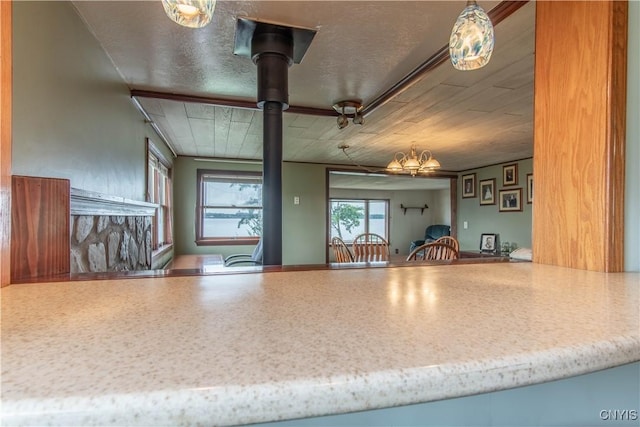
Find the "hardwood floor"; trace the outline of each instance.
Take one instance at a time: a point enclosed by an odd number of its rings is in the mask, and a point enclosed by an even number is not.
[[[199,269],[205,271],[212,269],[224,268],[224,261],[222,255],[218,254],[213,254],[211,255],[180,255],[174,258],[165,268],[170,270],[181,269]]]

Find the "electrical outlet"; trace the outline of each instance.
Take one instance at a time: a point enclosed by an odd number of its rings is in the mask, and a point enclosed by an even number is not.
[[[294,196],[294,205],[298,205],[300,204],[300,200],[299,196]]]
[[[468,222],[466,221],[463,222],[463,227],[464,229],[468,229]]]
[[[399,250],[397,247],[395,250],[395,254],[399,254]]]

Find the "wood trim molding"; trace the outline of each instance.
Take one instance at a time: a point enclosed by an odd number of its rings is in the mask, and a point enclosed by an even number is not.
[[[457,204],[457,188],[458,182],[457,178],[450,178],[450,203],[451,227],[450,234],[457,239],[458,238],[457,229],[457,221],[458,217],[457,212],[458,211]]]
[[[5,286],[10,283],[11,273],[10,253],[11,241],[11,181],[12,133],[12,1],[0,1],[0,35],[1,39],[0,46],[0,286]]]
[[[596,271],[615,272],[624,270],[624,171],[626,99],[627,1],[574,2],[545,1],[536,3],[536,51],[534,97],[534,170],[536,193],[533,205],[533,262]],[[583,50],[577,46],[590,46]]]
[[[605,218],[605,271],[618,272],[624,271],[624,215],[626,126],[627,84],[628,16],[628,1],[614,1],[611,7],[610,38],[611,54],[608,65],[608,91],[611,95],[606,137],[607,173],[606,181],[612,184],[605,186],[605,195],[607,214]]]
[[[182,102],[198,103],[226,107],[250,109],[253,110],[259,110],[255,101],[197,96],[184,94],[169,93],[143,90],[133,89],[130,92],[132,98],[146,98],[170,100]],[[283,113],[290,113],[333,117],[338,116],[338,113],[332,109],[323,109],[319,108],[290,105],[288,109]]]

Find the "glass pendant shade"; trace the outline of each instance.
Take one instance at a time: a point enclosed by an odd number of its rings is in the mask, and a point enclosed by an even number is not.
[[[425,170],[430,171],[430,170],[439,169],[441,166],[439,162],[435,159],[431,157],[422,165],[421,170]]]
[[[338,115],[337,122],[338,129],[342,129],[346,127],[348,124],[348,120],[347,118],[344,114],[339,116]]]
[[[163,7],[168,17],[180,25],[191,28],[200,28],[205,26],[211,22],[217,0],[162,0]]]
[[[489,62],[494,46],[494,33],[493,26],[486,12],[472,0],[467,2],[467,6],[460,14],[452,30],[449,46],[450,59],[454,67],[459,70],[471,70],[478,69],[484,66]]]
[[[393,172],[398,172],[402,171],[402,165],[397,161],[399,160],[394,159],[388,164],[387,169],[388,171]]]
[[[420,167],[420,165],[419,161],[415,158],[409,158],[404,164],[404,169],[406,169],[410,171],[415,170],[417,171]]]

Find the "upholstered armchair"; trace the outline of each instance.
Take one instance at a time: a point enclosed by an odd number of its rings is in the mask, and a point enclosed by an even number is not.
[[[442,224],[433,224],[435,225],[430,225],[425,229],[424,239],[420,240],[416,240],[412,241],[410,247],[409,251],[410,253],[416,248],[426,243],[432,242],[443,236],[450,236],[450,226]]]

